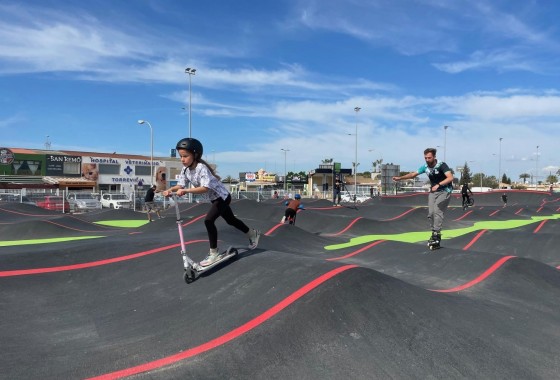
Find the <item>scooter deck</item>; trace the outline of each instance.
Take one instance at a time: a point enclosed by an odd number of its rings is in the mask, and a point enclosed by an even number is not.
[[[238,250],[232,247],[229,247],[228,249],[224,251],[218,256],[220,258],[213,263],[207,266],[203,266],[198,263],[194,266],[194,268],[198,273],[202,273],[232,258],[238,254]]]
[[[236,257],[241,253],[248,251],[248,249],[239,249],[231,246],[219,255],[219,259],[210,265],[206,266],[202,266],[198,263],[194,263],[193,267],[185,268],[184,278],[185,282],[189,283],[193,281],[197,278],[203,273],[210,270],[218,265]]]

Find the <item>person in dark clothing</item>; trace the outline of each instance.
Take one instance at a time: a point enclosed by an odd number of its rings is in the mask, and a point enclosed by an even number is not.
[[[156,185],[152,185],[148,190],[145,197],[145,205],[149,222],[152,222],[151,213],[153,211],[157,214],[158,218],[162,218],[159,211],[159,208],[155,206],[154,199],[155,195]]]
[[[473,195],[472,191],[469,189],[468,184],[467,185],[466,183],[462,185],[461,193],[462,195],[462,203],[463,209],[466,209],[468,206],[470,202],[470,199],[469,192],[471,196],[472,195]]]
[[[340,206],[341,196],[341,191],[342,183],[338,180],[337,180],[334,186],[333,193],[333,202],[335,206]]]
[[[508,198],[506,194],[507,193],[503,193],[501,197],[501,198],[503,202],[503,207],[506,207],[507,205],[507,198]]]

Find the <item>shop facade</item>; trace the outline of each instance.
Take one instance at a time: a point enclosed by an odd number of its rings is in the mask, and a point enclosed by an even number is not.
[[[155,184],[160,191],[168,187],[168,179],[171,173],[173,179],[183,165],[175,158],[153,158],[153,169],[151,158],[138,155],[110,154],[69,151],[49,151],[14,148],[0,148],[4,152],[0,164],[0,183],[63,183],[75,188],[83,187],[88,188],[95,192],[106,192],[130,194],[139,189],[147,189],[151,184]]]

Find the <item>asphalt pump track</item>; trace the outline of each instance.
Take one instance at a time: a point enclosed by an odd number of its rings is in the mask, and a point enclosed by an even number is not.
[[[539,192],[510,191],[505,209],[498,193],[477,194],[475,206],[463,211],[458,197],[454,197],[446,214],[441,250],[431,251],[427,248],[426,193],[375,198],[363,203],[334,207],[326,200],[304,200],[305,209],[298,213],[296,225],[279,224],[285,208],[282,200],[232,202],[233,211],[248,225],[263,231],[259,247],[206,273],[191,284],[185,284],[174,209],[163,211],[164,217],[149,224],[145,214],[124,210],[106,210],[80,215],[61,215],[26,205],[0,204],[0,343],[0,379],[110,379],[121,378],[148,379],[317,379],[340,378],[365,379],[408,378],[553,379],[560,375],[560,197]],[[198,262],[209,249],[203,220],[208,204],[181,204],[182,222],[188,254]],[[219,219],[220,248],[247,246],[246,237]]]

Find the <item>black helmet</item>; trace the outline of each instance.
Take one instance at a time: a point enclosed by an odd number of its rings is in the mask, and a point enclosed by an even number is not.
[[[180,140],[179,141],[176,146],[176,149],[183,149],[188,151],[194,154],[195,158],[196,159],[201,158],[203,154],[203,146],[199,140],[192,138],[184,138]]]

